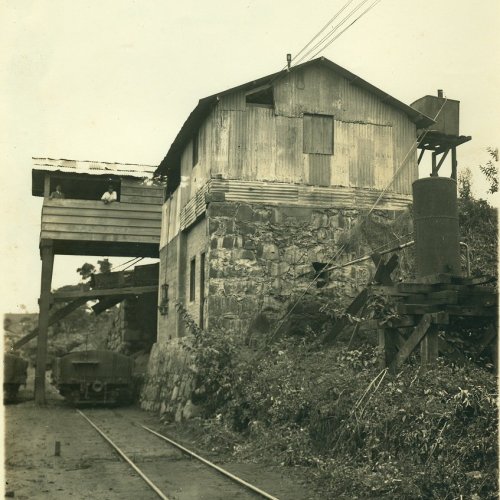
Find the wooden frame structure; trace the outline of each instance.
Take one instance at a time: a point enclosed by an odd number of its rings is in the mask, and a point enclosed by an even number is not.
[[[442,274],[427,276],[406,283],[400,283],[390,286],[374,286],[373,291],[392,297],[397,303],[397,311],[400,316],[378,327],[379,346],[381,350],[381,366],[396,372],[419,344],[421,351],[421,363],[423,368],[435,365],[439,352],[452,352],[444,338],[439,338],[439,332],[444,332],[462,319],[471,320],[477,325],[481,323],[490,326],[483,338],[477,341],[484,348],[495,338],[497,329],[497,295],[495,289],[487,284],[495,280],[490,276],[471,278]]]
[[[34,158],[32,192],[34,196],[43,196],[40,241],[40,253],[42,264],[38,328],[16,343],[17,347],[37,336],[37,358],[35,376],[35,402],[40,405],[45,404],[45,380],[48,327],[89,300],[103,298],[97,306],[97,311],[101,311],[128,296],[146,293],[157,293],[157,284],[150,286],[134,286],[121,289],[50,293],[55,255],[80,255],[142,257],[158,258],[161,226],[161,213],[164,196],[164,186],[151,182],[155,166],[67,160],[55,160],[48,158]],[[108,204],[100,200],[110,183],[118,193],[116,201]],[[52,190],[59,184],[67,194],[60,197],[52,197]],[[50,311],[55,301],[69,302],[56,312]]]

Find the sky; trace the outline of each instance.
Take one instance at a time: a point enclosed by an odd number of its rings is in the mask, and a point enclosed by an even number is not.
[[[296,54],[347,1],[317,0],[294,2],[287,0],[185,0],[181,2],[161,0],[0,0],[0,148],[2,192],[1,256],[2,271],[0,312],[37,311],[41,267],[38,249],[42,198],[31,197],[31,157],[45,157],[158,165],[198,99],[282,69],[288,53]],[[461,0],[382,0],[320,54],[342,66],[407,104],[443,88],[447,98],[461,100],[460,134],[472,136],[472,141],[458,148],[459,168],[471,167],[476,173],[474,183],[476,195],[484,198],[487,185],[477,172],[477,166],[488,161],[487,147],[497,148],[500,128],[500,38],[498,34],[500,3],[496,0],[467,1]],[[99,258],[55,256],[53,288],[79,281],[76,269],[85,261],[96,262]],[[489,199],[498,207],[498,198]],[[110,258],[114,265],[121,260]]]

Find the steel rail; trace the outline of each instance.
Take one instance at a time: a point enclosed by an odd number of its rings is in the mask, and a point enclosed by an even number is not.
[[[258,494],[264,498],[271,500],[279,500],[279,499],[245,481],[222,468],[207,460],[167,437],[141,424],[142,428],[160,438],[194,458],[209,466],[239,484]]]
[[[160,498],[163,500],[169,500],[169,498],[147,477],[126,455],[101,429],[84,414],[79,410],[75,410],[80,414],[113,448],[139,475],[158,496]]]

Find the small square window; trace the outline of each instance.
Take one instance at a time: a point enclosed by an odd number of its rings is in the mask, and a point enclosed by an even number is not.
[[[332,155],[334,150],[333,123],[333,116],[329,115],[309,114],[304,114],[303,119],[303,152],[309,154],[319,154]]]

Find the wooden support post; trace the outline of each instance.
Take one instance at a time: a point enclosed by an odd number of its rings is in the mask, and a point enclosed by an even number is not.
[[[432,322],[432,318],[430,314],[424,314],[420,321],[395,357],[390,366],[391,371],[396,371],[404,362],[425,336]]]
[[[432,324],[428,329],[427,333],[422,340],[420,347],[421,347],[421,365],[424,370],[427,368],[435,365],[437,361],[438,356],[439,336],[438,338],[439,329],[438,325]]]
[[[398,350],[397,348],[398,342],[398,338],[399,332],[393,328],[386,327],[378,329],[378,343],[380,351],[380,369],[383,369],[391,365],[392,362],[397,354]]]
[[[423,148],[420,153],[418,157],[418,163],[417,161],[418,166],[420,164],[425,152],[425,149]]]
[[[41,283],[39,306],[37,352],[35,378],[35,404],[40,405],[45,405],[45,379],[47,350],[47,337],[49,322],[49,313],[51,301],[51,285],[53,270],[54,254],[52,240],[42,240],[40,244],[40,250],[42,262]]]
[[[450,148],[447,148],[443,153],[441,158],[438,164],[437,163],[436,171],[439,172],[439,170],[446,158],[450,150]]]
[[[436,167],[437,167],[436,158],[437,158],[437,154],[438,153],[434,152],[432,154],[432,169],[431,176],[436,176],[438,175]]]
[[[457,180],[457,162],[456,147],[452,147],[451,151],[452,155],[451,160],[452,158],[451,164],[452,162],[451,178],[455,180]]]

